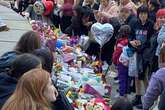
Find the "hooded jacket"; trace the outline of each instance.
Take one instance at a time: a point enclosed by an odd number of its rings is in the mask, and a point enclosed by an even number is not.
[[[117,64],[121,63],[119,60],[119,58],[122,52],[123,47],[128,45],[128,39],[126,38],[119,38],[116,43],[116,48],[113,54],[113,55],[112,59],[113,63],[119,65]]]
[[[133,50],[139,54],[137,54],[138,62],[138,70],[140,74],[144,72],[144,68],[146,67],[144,67],[148,61],[149,60],[146,60],[148,56],[146,56],[146,51],[145,51],[150,45],[150,41],[149,43],[150,38],[153,34],[154,32],[154,28],[153,30],[154,23],[152,21],[148,20],[146,22],[143,26],[141,22],[139,19],[138,19],[133,26],[132,30],[131,31],[131,35],[129,36],[129,40],[131,41],[135,40],[139,40],[141,41],[141,45],[136,48],[132,47],[129,43],[129,47],[133,49]]]
[[[134,39],[139,40],[140,40],[142,44],[139,48],[140,49],[141,48],[145,48],[147,44],[146,44],[148,40],[148,38],[149,40],[152,35],[153,35],[154,29],[153,30],[154,23],[152,21],[148,20],[146,22],[143,26],[141,22],[139,19],[135,22],[135,23],[132,29],[132,32],[130,33],[132,33],[130,37],[131,40],[136,40]]]
[[[156,55],[159,56],[160,52],[160,49],[163,42],[164,44],[165,40],[165,23],[161,28],[158,35],[157,40],[158,46],[156,51]]]
[[[165,73],[164,75],[165,71],[165,68],[163,68],[159,69],[155,74],[153,74],[150,80],[149,85],[143,99],[143,110],[149,110],[149,108],[153,105],[155,100],[157,100],[158,96],[162,94],[162,93],[165,89],[164,90],[165,86],[165,79],[164,81],[165,77]]]
[[[16,87],[17,81],[16,79],[10,76],[6,73],[0,73],[0,110],[4,104],[7,100],[13,93]]]

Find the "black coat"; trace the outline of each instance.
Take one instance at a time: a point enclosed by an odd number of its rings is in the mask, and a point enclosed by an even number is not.
[[[135,40],[140,40],[142,44],[142,45],[137,48],[136,51],[140,52],[144,52],[142,51],[149,46],[149,42],[150,38],[154,33],[154,29],[153,28],[154,24],[153,22],[149,20],[143,25],[142,24],[140,20],[139,19],[133,24],[131,24],[132,28],[131,26],[131,36],[130,34],[129,39],[130,41]]]
[[[153,20],[151,21],[156,22],[156,14],[158,10],[158,8],[153,9],[155,10],[150,11],[148,16],[150,20]]]
[[[65,29],[64,33],[69,35],[70,36],[75,36],[88,35],[88,28],[82,24],[81,18],[75,17],[76,16],[72,17],[72,21],[71,19],[72,22],[70,26],[66,28],[66,31]]]
[[[14,91],[16,87],[17,81],[15,78],[13,78],[6,73],[0,73],[0,110],[4,104],[7,100],[12,94]]]
[[[164,105],[165,99],[165,90],[163,90],[162,94],[161,94],[159,103],[158,108],[158,110],[165,110],[165,103]]]
[[[137,52],[137,61],[139,62],[137,62],[139,77],[140,79],[144,79],[144,71],[146,71],[146,69],[149,64],[148,57],[149,57],[146,52],[146,49],[150,47],[150,38],[154,33],[154,28],[153,30],[154,23],[152,21],[148,20],[147,21],[143,26],[141,22],[139,19],[133,24],[133,27],[131,29],[131,35],[129,37],[129,41],[135,40],[139,40],[141,41],[141,45],[136,48],[134,48],[131,44],[130,46],[130,42],[128,46],[133,50]]]

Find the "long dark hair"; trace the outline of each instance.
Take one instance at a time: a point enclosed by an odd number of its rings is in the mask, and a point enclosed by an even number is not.
[[[41,48],[41,42],[40,44],[39,34],[35,32],[31,31],[27,31],[29,32],[24,33],[21,37],[16,45],[15,50],[22,53],[30,53],[36,49]]]
[[[42,68],[50,73],[51,73],[53,64],[53,59],[54,61],[53,55],[49,49],[45,48],[43,49],[38,49],[34,50],[33,54],[37,56],[41,59],[42,67]]]
[[[34,68],[35,68],[41,64],[41,62],[39,58],[31,54],[21,54],[20,56],[19,54],[13,62],[11,66],[11,69],[9,75],[17,79],[18,79],[26,72]]]
[[[143,4],[145,5],[140,6],[137,10],[137,15],[139,19],[139,14],[142,13],[147,13],[148,14],[149,13],[149,9],[148,9],[147,5]]]
[[[129,25],[122,25],[118,31],[119,33],[117,37],[116,36],[117,40],[119,38],[125,38],[126,37],[127,39],[131,32],[131,29]]]

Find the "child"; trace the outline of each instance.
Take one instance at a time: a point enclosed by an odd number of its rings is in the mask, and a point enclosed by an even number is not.
[[[129,26],[127,25],[123,25],[119,30],[119,34],[117,38],[116,46],[115,46],[116,48],[113,54],[112,60],[115,65],[117,65],[118,72],[119,76],[118,75],[119,81],[119,90],[120,96],[125,96],[126,98],[126,94],[128,93],[129,84],[128,73],[128,65],[125,65],[125,63],[121,63],[119,60],[119,58],[122,52],[123,48],[124,47],[128,45],[128,37],[130,33],[131,30]]]

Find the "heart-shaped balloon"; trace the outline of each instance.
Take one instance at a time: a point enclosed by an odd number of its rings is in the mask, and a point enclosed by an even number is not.
[[[99,23],[96,23],[92,25],[91,30],[92,35],[93,33],[94,39],[95,39],[97,43],[99,43],[101,47],[110,40],[113,35],[114,29],[112,25],[108,23],[103,24]]]

